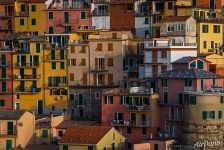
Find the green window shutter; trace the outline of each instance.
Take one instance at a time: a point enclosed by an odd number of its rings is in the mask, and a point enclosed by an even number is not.
[[[81,12],[81,19],[86,19],[86,12]]]
[[[197,63],[197,69],[203,69],[204,68],[203,64],[204,65],[203,61],[198,60]]]
[[[36,19],[32,19],[31,21],[31,25],[36,25]]]
[[[145,18],[145,24],[149,24],[149,18]]]
[[[54,12],[48,12],[48,19],[53,19],[54,18],[53,13]]]
[[[6,55],[1,55],[2,65],[6,65]]]
[[[42,138],[48,138],[48,130],[42,130]]]
[[[64,62],[60,62],[60,69],[65,69],[65,63]]]
[[[52,26],[48,28],[48,30],[49,34],[53,34],[54,32],[54,26],[53,28]]]
[[[190,68],[196,68],[196,62],[192,62],[190,65]]]
[[[220,96],[220,103],[224,103],[224,96]]]
[[[4,67],[2,67],[2,78],[6,78],[6,68]]]
[[[218,111],[218,119],[221,119],[222,117],[222,111]]]
[[[40,43],[36,43],[36,53],[40,53]]]
[[[6,92],[7,86],[5,81],[3,81],[2,84],[2,92]]]
[[[24,25],[25,23],[24,24],[24,19],[20,19],[20,25]]]
[[[210,116],[208,116],[212,119],[215,119],[215,111],[210,111]]]
[[[55,58],[55,50],[51,50],[51,59],[54,60]]]
[[[202,114],[202,119],[205,120],[207,119],[207,111],[203,111]]]
[[[36,5],[32,5],[31,7],[31,11],[34,12],[36,11]]]
[[[192,105],[196,105],[196,96],[190,96],[190,104]]]
[[[54,69],[56,69],[56,62],[52,62],[51,64],[51,68]]]
[[[5,106],[5,100],[0,100],[0,106]]]

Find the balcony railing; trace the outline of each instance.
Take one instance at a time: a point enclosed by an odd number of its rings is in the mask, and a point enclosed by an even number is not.
[[[2,68],[3,66],[6,67],[11,65],[11,62],[9,61],[5,62],[1,62],[0,65]]]
[[[14,79],[18,79],[18,80],[22,79],[20,80],[25,79],[29,79],[33,80],[34,79],[40,79],[41,77],[41,75],[39,74],[35,74],[33,75],[14,75]]]
[[[98,10],[94,10],[91,15],[94,16],[108,16],[109,14],[109,10],[104,10],[100,11]]]
[[[62,60],[66,59],[66,55],[53,55],[53,57],[50,53],[48,56],[47,54],[47,60]]]
[[[111,120],[111,125],[114,126],[130,126],[141,127],[145,127],[150,126],[150,124],[149,120],[144,120],[146,121],[140,120],[136,121],[132,121],[118,120]]]
[[[0,80],[8,80],[12,77],[9,75],[5,75],[7,76],[0,76]]]
[[[0,14],[0,18],[8,18],[13,17],[14,13],[15,12],[1,12]]]
[[[17,135],[17,131],[15,130],[0,130],[0,136],[4,136]]]
[[[196,49],[197,45],[196,43],[170,43],[172,42],[164,43],[153,43],[149,42],[151,43],[146,42],[145,44],[145,48],[156,48],[154,47],[163,48],[167,48],[172,47],[170,48],[174,47],[172,48],[179,47],[177,48],[186,47],[184,48],[189,47],[195,47]]]
[[[94,5],[95,4],[99,3],[100,4],[105,3],[109,3],[111,1],[109,0],[93,0]]]
[[[15,63],[15,67],[39,67],[39,62],[27,63],[23,62],[25,63]]]
[[[67,87],[67,83],[50,83],[49,82],[48,87]]]
[[[4,31],[13,30],[13,27],[10,25],[1,25],[0,27],[0,31]]]
[[[108,70],[109,69],[105,66],[101,66],[103,67],[92,67],[90,68],[90,72],[107,72]]]
[[[149,105],[143,105],[139,106],[135,105],[129,105],[127,106],[130,112],[131,111],[149,111],[150,109]]]
[[[0,51],[3,52],[13,51],[13,48],[12,48],[8,46],[3,46],[5,47],[0,47]]]
[[[9,88],[5,88],[7,89],[0,89],[0,94],[6,94],[10,93],[11,89]]]
[[[149,120],[143,120],[145,121],[141,120],[137,120],[139,121],[131,121],[131,126],[141,127],[145,127],[150,126],[150,124]]]
[[[27,11],[23,11],[19,12],[15,12],[14,15],[16,17],[28,17],[29,16],[29,12]]]
[[[16,93],[37,93],[41,92],[41,88],[32,87],[32,85],[30,88],[18,86],[15,90]]]
[[[63,45],[53,44],[49,43],[45,43],[43,46],[44,49],[67,49],[67,46]]]

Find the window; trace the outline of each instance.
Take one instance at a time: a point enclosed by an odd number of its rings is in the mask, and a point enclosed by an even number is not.
[[[224,101],[224,96],[220,96],[220,103],[222,103],[223,105]]]
[[[186,79],[185,82],[185,86],[190,87],[192,86],[192,80],[190,79]]]
[[[36,25],[36,19],[31,19],[31,25]]]
[[[15,109],[18,110],[20,109],[20,103],[16,102],[18,103],[15,103]]]
[[[204,69],[204,62],[200,60],[198,60],[197,63],[197,69]]]
[[[24,19],[21,18],[20,21],[20,25],[24,25],[25,23]]]
[[[51,65],[51,69],[56,69],[56,62],[52,62]]]
[[[54,19],[54,13],[52,12],[48,12],[48,19]]]
[[[7,90],[7,85],[5,81],[2,81],[2,92],[6,92]]]
[[[78,93],[78,101],[79,99],[78,104],[80,105],[84,105],[84,94],[80,93],[79,95]]]
[[[202,25],[202,33],[208,33],[208,25]]]
[[[205,120],[206,120],[208,116],[207,115],[207,111],[203,111],[202,114],[202,119]]]
[[[190,100],[189,104],[192,105],[196,105],[196,96],[190,95]]]
[[[0,100],[0,106],[5,106],[5,100]]]
[[[113,51],[113,43],[108,43],[108,51]]]
[[[149,18],[145,18],[144,24],[149,24]]]
[[[99,92],[95,92],[95,99],[100,99],[100,93]]]
[[[65,69],[65,63],[64,62],[60,62],[60,69]]]
[[[81,66],[86,66],[86,59],[81,59],[80,67]]]
[[[68,150],[68,146],[67,145],[63,145],[62,150]]]
[[[207,47],[207,41],[203,41],[203,48],[206,49]]]
[[[162,87],[167,87],[168,83],[168,79],[162,79]]]
[[[214,41],[211,41],[211,48],[214,48]]]
[[[172,2],[168,2],[168,9],[173,9],[173,3]]]
[[[216,86],[216,79],[212,79],[212,85],[215,86]]]
[[[75,100],[75,95],[73,94],[69,94],[70,100]]]
[[[163,101],[166,105],[168,102],[168,92],[163,92]]]
[[[174,25],[172,24],[170,25],[168,25],[167,30],[167,32],[173,32],[174,30]]]
[[[211,119],[215,119],[215,111],[210,111],[209,115]]]
[[[179,93],[179,104],[183,104],[183,93]]]
[[[167,51],[166,50],[162,50],[161,53],[161,58],[167,58]]]
[[[93,150],[93,146],[88,146],[88,150]]]
[[[71,59],[71,66],[76,66],[76,59]]]
[[[42,130],[42,138],[48,138],[48,130]]]
[[[36,5],[31,5],[31,11],[34,12],[36,11]]]
[[[63,136],[63,131],[61,130],[58,131],[58,136],[61,137]]]
[[[104,96],[104,104],[113,104],[113,96]]]
[[[81,19],[86,19],[86,12],[81,12]]]
[[[127,142],[127,149],[130,150],[132,149],[132,142]]]
[[[49,26],[48,29],[49,34],[53,34],[54,32],[54,27],[53,26]]]
[[[222,111],[218,111],[218,119],[222,119]]]
[[[159,148],[158,144],[154,144],[154,150],[159,150]]]
[[[102,51],[102,43],[97,43],[97,51]]]
[[[40,53],[40,43],[36,43],[36,53]]]
[[[113,58],[108,58],[108,66],[113,66]]]
[[[142,135],[147,135],[147,128],[146,127],[142,127]]]
[[[127,134],[131,134],[132,133],[132,129],[131,126],[127,126],[126,130]]]
[[[145,36],[146,38],[149,34],[149,30],[145,30]]]
[[[220,33],[220,25],[213,25],[213,33]]]

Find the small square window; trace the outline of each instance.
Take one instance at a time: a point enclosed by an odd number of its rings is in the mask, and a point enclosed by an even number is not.
[[[63,145],[62,150],[68,150],[68,145]]]
[[[24,19],[20,19],[20,25],[24,25],[25,23]]]
[[[34,12],[36,11],[36,5],[31,5],[31,11]]]
[[[86,12],[81,12],[81,19],[86,19]]]
[[[145,18],[145,22],[143,23],[148,24],[149,24],[149,18]]]
[[[36,19],[32,19],[31,21],[31,25],[36,25]]]
[[[56,62],[52,62],[51,65],[51,69],[54,69],[55,71],[56,67]]]

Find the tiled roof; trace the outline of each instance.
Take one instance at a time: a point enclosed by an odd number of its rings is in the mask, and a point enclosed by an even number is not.
[[[186,78],[190,79],[188,78],[195,79],[209,79],[220,78],[224,78],[223,76],[220,76],[216,74],[203,70],[193,69],[188,69],[180,70],[182,69],[178,69],[176,70],[172,70],[165,72],[160,75],[161,78]]]
[[[3,5],[7,5],[12,4],[16,1],[14,0],[0,0],[0,4]]]
[[[68,128],[65,133],[61,140],[61,143],[65,143],[80,144],[97,144],[112,128],[113,127],[105,126],[73,126],[69,128]]]
[[[163,22],[178,22],[185,21],[189,18],[191,17],[189,16],[167,16],[169,17],[165,17],[162,21]]]
[[[189,63],[197,59],[202,59],[203,61],[210,62],[206,60],[207,59],[196,57],[192,57],[188,56],[190,57],[183,57],[173,62],[175,64],[184,64]]]
[[[69,120],[65,120],[63,121],[55,127],[58,129],[66,129],[72,126],[76,125],[80,126],[78,125],[83,126],[81,125],[86,126],[91,126],[99,124],[95,121],[79,121]]]
[[[26,111],[27,110],[1,110],[0,113],[0,120],[19,120]]]

